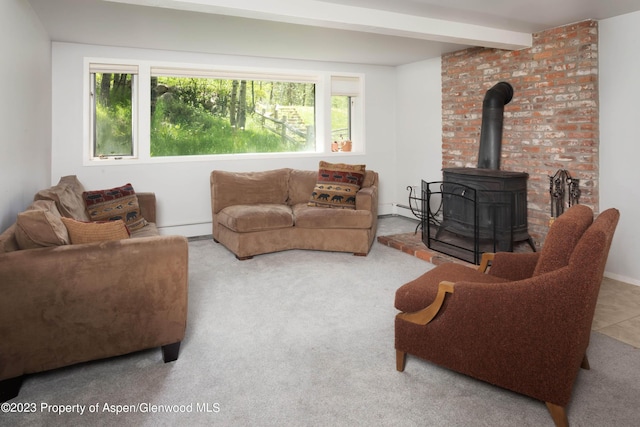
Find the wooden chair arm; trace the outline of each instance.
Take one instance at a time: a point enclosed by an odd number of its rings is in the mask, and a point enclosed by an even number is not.
[[[408,313],[399,313],[396,317],[418,325],[426,325],[437,315],[443,304],[447,293],[454,293],[454,283],[449,281],[443,281],[439,283],[437,295],[433,303],[423,309],[416,312]]]
[[[495,254],[496,253],[490,253],[486,252],[482,254],[480,265],[477,268],[479,272],[486,273],[489,267],[491,262],[494,260]]]

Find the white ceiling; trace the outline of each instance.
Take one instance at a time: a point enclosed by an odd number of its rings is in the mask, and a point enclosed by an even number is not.
[[[282,58],[388,65],[400,65],[439,56],[444,53],[475,46],[520,49],[531,45],[531,33],[587,19],[600,20],[640,10],[640,0],[280,0],[28,0],[39,17],[52,40],[103,45]]]

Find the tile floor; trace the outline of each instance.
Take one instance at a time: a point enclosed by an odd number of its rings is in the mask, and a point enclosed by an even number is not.
[[[602,282],[598,299],[592,329],[631,345],[636,348],[640,348],[640,286],[638,286],[618,281],[605,277]]]
[[[605,277],[602,282],[593,322],[592,329],[640,349],[640,286],[622,282]],[[451,261],[462,262],[441,254],[429,251],[421,241],[419,235],[413,235],[417,221],[401,216],[383,216],[379,222],[378,233],[378,242],[392,247],[435,264]],[[385,236],[403,234],[398,238],[390,239]]]

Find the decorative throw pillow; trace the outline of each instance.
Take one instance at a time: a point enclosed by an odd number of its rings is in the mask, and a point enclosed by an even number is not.
[[[147,221],[142,217],[137,197],[131,184],[128,183],[123,186],[105,190],[90,191],[86,191],[82,193],[87,212],[91,221],[110,221],[123,220],[127,226],[131,231],[138,230],[146,225]]]
[[[8,228],[0,234],[0,253],[6,253],[15,251],[20,250],[16,237],[16,232],[17,224],[15,223]]]
[[[51,200],[55,202],[61,216],[68,217],[83,221],[89,221],[82,195],[84,188],[75,175],[63,176],[56,185],[40,191],[35,195],[34,200]]]
[[[19,249],[32,249],[45,247],[65,245],[70,243],[66,228],[63,223],[59,212],[54,201],[50,200],[37,200],[26,210],[18,214],[16,222],[15,236]]]
[[[366,170],[365,165],[352,165],[341,163],[332,164],[324,161],[320,161],[317,182],[315,186],[308,205],[312,206],[351,209],[355,209],[356,194],[361,187],[363,182]]]
[[[129,232],[123,220],[92,222],[83,222],[68,218],[62,218],[62,221],[66,227],[72,244],[79,244],[126,239],[130,237]]]

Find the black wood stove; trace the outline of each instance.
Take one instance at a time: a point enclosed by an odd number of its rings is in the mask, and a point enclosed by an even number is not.
[[[427,214],[423,228],[423,241],[431,248],[441,243],[453,245],[454,251],[453,255],[465,259],[465,257],[456,255],[465,250],[465,240],[472,239],[473,262],[478,263],[480,253],[489,241],[488,251],[513,251],[514,242],[527,241],[535,252],[535,247],[528,231],[527,204],[527,186],[528,174],[524,172],[501,171],[500,166],[504,106],[510,102],[513,96],[513,88],[508,82],[500,82],[486,92],[483,104],[482,124],[477,168],[443,168],[443,182],[423,183],[422,198],[425,202],[423,211],[432,212],[433,199],[436,195],[440,198],[439,215]],[[455,239],[448,237],[449,243],[445,242],[447,234],[455,236]]]

